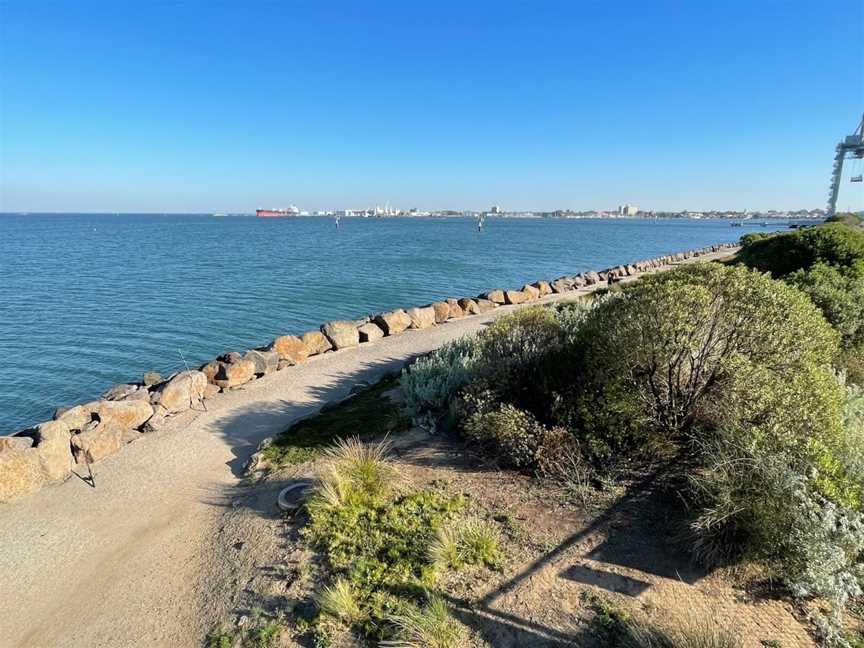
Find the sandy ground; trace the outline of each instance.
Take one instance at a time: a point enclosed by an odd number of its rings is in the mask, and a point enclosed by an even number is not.
[[[368,345],[312,358],[306,364],[279,372],[207,401],[207,411],[188,412],[175,418],[160,432],[146,436],[94,467],[95,489],[76,476],[0,509],[0,646],[44,647],[199,646],[212,625],[211,605],[224,583],[201,578],[227,559],[214,544],[225,516],[234,506],[244,464],[263,439],[280,431],[293,421],[347,395],[356,383],[373,380],[400,367],[409,359],[480,328],[513,308],[504,306],[489,314],[456,320],[432,329],[412,331]]]

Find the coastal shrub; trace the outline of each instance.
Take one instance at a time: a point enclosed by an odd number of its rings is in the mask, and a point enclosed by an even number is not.
[[[500,404],[494,397],[483,400],[471,396],[468,400],[472,410],[463,425],[465,436],[487,450],[489,454],[499,459],[503,465],[519,469],[531,468],[535,465],[538,451],[545,433],[545,428],[533,415],[508,403]]]
[[[428,355],[420,358],[403,371],[400,381],[406,413],[414,419],[427,412],[435,412],[443,410],[454,395],[470,381],[472,374],[472,369],[479,352],[479,344],[475,336],[468,336],[446,343]]]
[[[833,266],[819,261],[808,269],[801,269],[789,275],[786,281],[804,292],[822,312],[826,319],[840,334],[844,347],[850,349],[864,341],[864,258],[846,267]]]
[[[556,356],[562,345],[562,330],[555,313],[552,309],[538,306],[525,308],[498,319],[478,335],[479,352],[474,367],[474,391],[488,391],[497,401],[509,403],[525,409],[538,410],[553,390],[551,384],[557,374],[554,368]]]
[[[839,223],[831,223],[814,227],[801,229],[752,241],[743,247],[737,257],[737,261],[751,268],[770,273],[776,278],[781,278],[801,269],[807,269],[819,262],[834,266],[849,267],[857,261],[864,260],[864,230]]]
[[[849,212],[841,213],[828,217],[825,221],[827,223],[840,223],[849,226],[855,227],[864,224],[864,220],[857,214]]]
[[[429,558],[427,548],[438,530],[464,506],[463,498],[435,490],[426,490],[404,494],[392,486],[400,480],[387,456],[385,445],[365,446],[352,440],[330,450],[316,490],[307,505],[309,523],[303,532],[308,542],[322,553],[334,580],[318,599],[323,611],[374,639],[391,638],[393,631],[388,619],[391,615],[404,613],[434,581],[435,567]]]
[[[575,419],[570,427],[582,431],[590,447],[606,445],[611,452],[644,443],[650,434],[671,442],[701,422],[708,401],[729,403],[723,393],[736,373],[760,367],[780,382],[793,379],[803,368],[828,365],[838,352],[836,335],[805,295],[787,285],[741,267],[725,267],[718,264],[694,264],[641,279],[594,309],[581,329],[574,372]]]

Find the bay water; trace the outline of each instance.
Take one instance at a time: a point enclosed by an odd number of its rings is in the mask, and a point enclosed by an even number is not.
[[[738,239],[754,227],[737,228],[722,220],[616,220],[488,219],[482,233],[472,218],[343,219],[338,229],[330,218],[266,219],[180,215],[0,214],[0,355],[4,377],[0,381],[0,434],[9,434],[51,417],[54,408],[95,398],[112,384],[140,380],[144,371],[170,372],[203,363],[224,352],[252,348],[287,333],[301,333],[331,319],[351,319],[382,310],[426,304],[439,298],[472,296],[491,288],[517,288],[525,283]],[[785,229],[788,224],[779,220],[757,230]]]

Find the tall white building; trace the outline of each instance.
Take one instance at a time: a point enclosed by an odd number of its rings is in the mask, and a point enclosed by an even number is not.
[[[618,207],[618,214],[625,216],[633,216],[637,214],[639,210],[638,206],[634,205],[626,204]]]

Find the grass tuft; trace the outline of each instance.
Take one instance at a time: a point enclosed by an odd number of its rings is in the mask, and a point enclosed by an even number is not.
[[[490,524],[479,520],[472,520],[460,525],[439,528],[429,544],[428,553],[430,561],[438,567],[446,567],[457,569],[464,565],[484,565],[495,568],[500,564],[501,559],[499,545],[499,535],[497,529]]]
[[[445,602],[439,596],[431,596],[427,604],[422,608],[411,606],[402,614],[389,616],[388,620],[397,628],[395,639],[381,642],[379,645],[391,648],[458,648],[465,645],[466,637],[464,628],[456,621],[452,617]]]
[[[338,578],[332,585],[323,589],[316,600],[323,613],[352,625],[362,620],[364,616],[357,601],[352,587],[349,581],[343,578]]]

